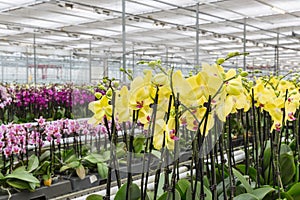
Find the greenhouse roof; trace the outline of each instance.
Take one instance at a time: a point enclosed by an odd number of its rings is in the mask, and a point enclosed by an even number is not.
[[[91,57],[121,59],[125,50],[127,58],[134,56],[138,59],[166,59],[170,62],[188,63],[193,65],[199,62],[210,62],[218,57],[225,56],[228,52],[235,51],[243,52],[245,40],[245,50],[250,53],[246,60],[248,66],[274,66],[278,58],[280,68],[293,69],[300,65],[300,0],[184,0],[125,0],[125,34],[122,34],[122,0],[64,0],[0,0],[0,51],[8,53],[18,52],[32,54],[34,51],[41,54],[68,56],[73,55],[85,57]],[[199,35],[199,50],[197,53],[197,31]],[[243,58],[234,64],[243,65]],[[33,50],[34,42],[37,49]],[[275,58],[278,49],[279,56]],[[199,53],[199,60],[195,59]]]

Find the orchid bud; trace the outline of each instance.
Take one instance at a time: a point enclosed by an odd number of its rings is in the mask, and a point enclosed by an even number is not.
[[[232,57],[237,55],[239,53],[237,52],[229,52],[227,55],[227,57]]]
[[[105,86],[101,85],[100,85],[97,87],[101,90],[106,90]]]
[[[253,85],[253,81],[249,81],[249,87],[252,87]]]
[[[242,71],[240,74],[240,76],[244,77],[248,76],[248,72],[246,71]]]
[[[97,99],[100,99],[102,96],[103,95],[99,92],[97,92],[94,94]]]
[[[106,95],[108,98],[112,97],[112,89],[111,88],[107,90]]]
[[[216,62],[219,66],[220,65],[224,63],[225,62],[225,58],[218,58]]]
[[[149,67],[154,68],[156,65],[156,61],[150,61],[148,64]]]
[[[168,84],[168,78],[165,74],[161,73],[158,74],[157,74],[152,78],[152,82],[154,85],[161,86]]]
[[[281,80],[280,84],[282,85],[286,85],[288,83],[284,80]]]
[[[113,85],[115,88],[119,87],[119,85],[120,85],[118,81],[115,81],[114,80]]]
[[[238,95],[243,91],[243,87],[241,82],[235,79],[230,81],[229,81],[226,88],[226,92],[230,95]]]

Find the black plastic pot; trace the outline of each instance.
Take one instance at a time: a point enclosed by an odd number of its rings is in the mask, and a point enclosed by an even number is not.
[[[70,177],[68,180],[70,181],[72,188],[73,192],[78,191],[89,188],[94,187],[99,185],[101,180],[104,180],[97,174],[93,174],[89,175],[85,175],[87,176],[83,179],[78,178],[80,177]]]
[[[66,180],[60,180],[59,182],[55,183],[50,186],[45,186],[38,188],[33,192],[28,191],[24,191],[16,193],[13,193],[10,199],[11,200],[45,200],[67,194],[72,192],[72,189],[70,181]],[[7,195],[1,195],[0,198],[0,200],[7,200],[9,196]]]

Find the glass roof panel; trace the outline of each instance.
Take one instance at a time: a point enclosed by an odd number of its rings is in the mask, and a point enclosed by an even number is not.
[[[85,33],[92,34],[102,36],[107,36],[118,35],[119,33],[119,32],[107,30],[99,29],[85,29],[80,32]]]
[[[54,22],[46,21],[42,20],[30,19],[22,18],[24,19],[20,19],[16,22],[32,26],[40,27],[45,28],[55,28],[63,26],[63,24]]]

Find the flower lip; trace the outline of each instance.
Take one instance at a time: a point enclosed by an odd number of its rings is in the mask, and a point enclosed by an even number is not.
[[[175,134],[175,130],[173,129],[169,132],[170,136],[171,139],[176,141],[179,140],[179,136],[178,138]]]
[[[137,102],[136,108],[137,107],[139,109],[143,108],[143,104],[144,102],[142,100],[141,102]]]

